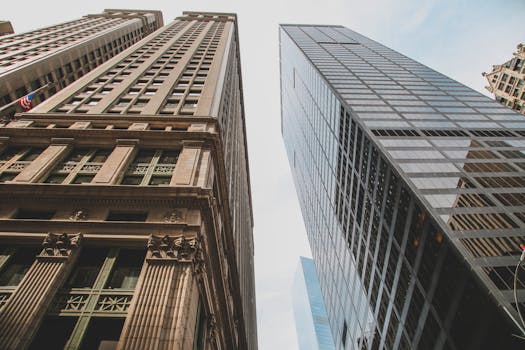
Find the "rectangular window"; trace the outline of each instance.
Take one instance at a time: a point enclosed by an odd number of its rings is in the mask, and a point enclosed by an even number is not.
[[[44,210],[22,209],[18,209],[17,213],[15,214],[14,219],[28,219],[45,220],[49,220],[55,215],[56,211]]]
[[[137,212],[115,211],[110,211],[106,219],[106,221],[129,221],[142,222],[146,221],[148,213],[146,212]]]

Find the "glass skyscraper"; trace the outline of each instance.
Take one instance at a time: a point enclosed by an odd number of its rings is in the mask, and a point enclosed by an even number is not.
[[[525,238],[525,118],[477,92],[427,67],[342,26],[281,25],[280,34],[282,132],[298,193],[336,347],[344,349],[524,349],[525,342],[512,334],[523,335],[513,295],[513,276]],[[517,296],[520,309],[525,310],[525,272],[519,274]]]
[[[311,258],[300,257],[300,262],[295,276],[292,293],[293,301],[293,307],[297,332],[298,342],[300,350],[334,350],[335,348],[326,312],[314,262]]]

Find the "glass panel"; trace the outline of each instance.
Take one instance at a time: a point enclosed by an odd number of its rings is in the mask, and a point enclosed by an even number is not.
[[[20,282],[32,264],[35,258],[39,251],[39,249],[35,248],[19,248],[15,253],[8,261],[4,268],[0,272],[0,286],[17,286]]]
[[[159,160],[159,163],[166,164],[175,164],[177,161],[179,154],[179,152],[177,151],[164,151],[163,150],[162,155]]]
[[[47,183],[56,184],[61,184],[66,177],[66,175],[51,175],[43,182]]]
[[[141,270],[145,255],[143,251],[135,250],[121,250],[118,256],[117,261],[111,275],[110,279],[105,288],[114,289],[120,288],[123,289],[134,289],[138,280]]]
[[[82,252],[76,265],[68,281],[67,286],[73,288],[91,288],[93,285],[98,275],[99,271],[106,256],[108,250],[104,249],[86,248]]]
[[[149,185],[159,186],[157,185],[169,185],[169,184],[171,180],[171,176],[167,177],[168,176],[152,176]]]
[[[78,175],[80,176],[76,176],[73,182],[73,184],[81,184],[90,183],[94,177],[94,175]]]

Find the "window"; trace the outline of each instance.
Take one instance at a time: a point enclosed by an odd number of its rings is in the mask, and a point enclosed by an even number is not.
[[[10,256],[8,262],[4,265],[0,271],[0,286],[17,286],[20,282],[29,269],[39,251],[39,248],[17,248],[15,253]],[[10,255],[5,253],[3,255]]]
[[[108,289],[134,289],[138,280],[144,259],[144,255],[143,251],[131,250],[120,250],[117,260],[110,277],[105,287]]]
[[[179,154],[179,150],[152,150],[144,149],[139,151],[135,158],[128,168],[122,180],[121,184],[126,185],[168,185],[171,180]]]
[[[88,288],[92,287],[97,277],[107,254],[107,249],[91,248],[88,247],[83,250],[75,267],[66,285],[70,288]]]
[[[142,222],[146,221],[148,213],[147,212],[127,211],[110,211],[106,219],[106,221],[129,221]]]
[[[25,219],[44,220],[48,220],[52,219],[56,212],[51,210],[25,209],[18,209],[14,217],[14,219]]]
[[[106,149],[95,150],[97,149],[78,148],[80,149],[75,149],[67,156],[65,160],[57,165],[43,182],[53,184],[69,184],[67,183],[80,184],[89,183],[100,169],[112,150]]]

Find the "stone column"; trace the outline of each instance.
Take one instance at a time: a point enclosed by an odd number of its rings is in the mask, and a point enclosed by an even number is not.
[[[50,145],[33,161],[11,181],[15,183],[31,183],[36,182],[43,176],[49,172],[69,151],[74,140],[69,138],[53,138]]]
[[[203,143],[199,141],[195,142],[185,142],[182,150],[179,156],[173,175],[171,179],[170,186],[190,186],[209,187],[209,176],[211,171],[213,171],[210,153],[210,149],[203,148]]]
[[[189,350],[193,349],[199,297],[197,279],[194,273],[194,262],[198,247],[197,238],[192,238],[165,236],[161,237],[152,235],[149,240],[146,258],[126,320],[119,340],[118,349],[158,349]]]
[[[8,300],[0,314],[0,343],[2,349],[24,349],[29,346],[55,294],[64,282],[79,252],[79,244],[82,238],[81,234],[73,235],[48,233],[43,243],[43,249],[22,280]]]
[[[117,141],[117,145],[113,151],[106,160],[101,168],[92,181],[91,184],[106,185],[117,183],[136,152],[138,140],[132,139],[121,139]]]

